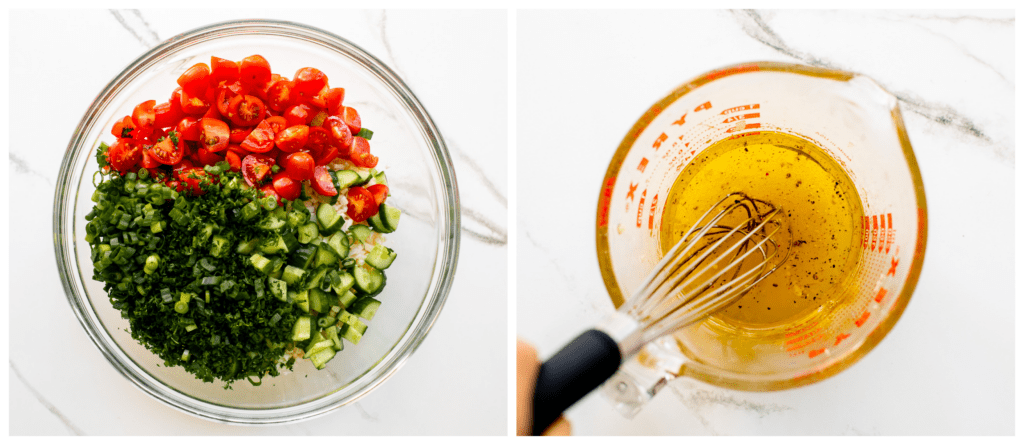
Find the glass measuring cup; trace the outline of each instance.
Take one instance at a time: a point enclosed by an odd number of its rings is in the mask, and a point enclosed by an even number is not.
[[[716,316],[650,343],[622,367],[601,389],[624,415],[631,416],[672,379],[685,376],[726,388],[751,391],[771,391],[803,386],[829,377],[857,362],[889,332],[907,305],[921,271],[927,236],[927,212],[922,179],[902,120],[896,98],[867,77],[848,72],[775,62],[755,62],[735,65],[712,71],[680,86],[649,109],[628,132],[613,157],[602,184],[597,213],[597,251],[603,279],[616,308],[631,295],[662,256],[660,233],[666,197],[681,170],[709,147],[724,139],[766,132],[785,133],[807,139],[819,147],[851,178],[864,212],[854,229],[860,248],[858,265],[835,291],[842,294],[833,303],[819,307],[815,316],[775,329],[756,329],[734,325]]]

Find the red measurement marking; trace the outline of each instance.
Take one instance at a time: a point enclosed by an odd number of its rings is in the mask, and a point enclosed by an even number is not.
[[[722,121],[722,123],[729,123],[741,120],[748,119],[756,118],[760,117],[760,113],[752,113],[748,114],[742,115],[737,115],[729,117]]]
[[[607,181],[603,189],[600,199],[600,208],[598,224],[599,227],[606,227],[608,222],[608,216],[610,209],[610,201],[616,177],[610,177]]]
[[[894,256],[891,260],[891,265],[886,275],[888,275],[895,276],[896,270],[897,267],[899,263],[899,259],[898,258]]]
[[[883,300],[887,293],[887,289],[883,288],[880,288],[877,294],[874,299],[875,303],[879,303]]]
[[[629,189],[627,193],[627,198],[631,200],[635,200],[635,192],[638,187],[638,184],[634,184],[630,181]]]
[[[892,213],[887,214],[888,226],[887,234],[885,242],[885,253],[888,254],[891,246],[894,241],[894,234]]]
[[[866,321],[869,317],[870,316],[870,312],[866,311],[855,321],[855,325],[860,328]]]
[[[740,111],[744,111],[754,109],[759,109],[759,104],[751,104],[749,105],[744,105],[731,108],[725,110],[720,113],[721,115],[725,115],[733,113]]]
[[[653,230],[654,215],[656,211],[658,202],[658,193],[652,199],[650,212],[649,217],[648,226],[649,230]]]
[[[673,122],[672,125],[681,125],[685,124],[685,120],[686,116],[688,113],[684,113],[678,120]]]
[[[642,228],[642,214],[644,206],[645,198],[647,189],[645,189],[642,193],[637,209],[637,213],[636,224],[637,228]]]
[[[751,133],[747,133],[735,135],[730,136],[727,140],[730,140],[748,136],[760,135],[760,132],[749,132]]]
[[[709,101],[698,106],[692,111],[697,112],[704,110],[710,109],[712,106],[710,101]]]
[[[862,218],[862,247],[867,249],[869,241],[869,227],[870,219],[867,215]]]
[[[875,250],[876,243],[878,235],[878,219],[877,215],[871,215],[872,223],[871,235],[870,246],[870,250],[873,251]]]
[[[849,334],[845,334],[845,333],[837,336],[834,346],[835,346],[839,345],[841,341],[852,336]]]
[[[649,162],[647,158],[642,158],[637,168],[638,172],[639,171],[643,173],[648,163]]]
[[[663,142],[667,140],[667,135],[663,132],[656,140],[653,144],[653,148],[657,151],[661,146]]]
[[[808,353],[809,358],[813,358],[825,352],[825,348],[820,348],[822,349],[813,350]]]

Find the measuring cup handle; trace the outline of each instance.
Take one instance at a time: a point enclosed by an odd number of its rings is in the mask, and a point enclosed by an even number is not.
[[[592,329],[583,333],[542,364],[539,371],[533,398],[533,435],[540,435],[567,409],[613,375],[620,366],[622,358],[618,345],[609,335],[600,330]]]

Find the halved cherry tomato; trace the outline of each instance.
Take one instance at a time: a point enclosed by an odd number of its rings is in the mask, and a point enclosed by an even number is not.
[[[246,150],[239,145],[232,143],[230,143],[227,148],[227,151],[233,152],[237,154],[242,157],[251,153],[247,150]]]
[[[176,129],[179,138],[190,141],[199,141],[201,131],[201,127],[197,118],[189,116],[187,116],[180,121],[177,126]]]
[[[184,153],[178,146],[174,144],[171,138],[165,137],[154,145],[146,146],[145,150],[151,158],[165,165],[174,165],[182,161]]]
[[[313,176],[311,181],[311,185],[315,192],[324,196],[334,196],[338,194],[338,192],[334,186],[333,182],[326,166],[316,166],[313,171]]]
[[[200,185],[207,177],[206,171],[198,167],[191,167],[182,169],[176,170],[178,180],[184,185],[186,189],[197,195],[201,195],[206,192],[202,189]]]
[[[276,161],[272,158],[266,156],[255,154],[246,155],[242,160],[241,165],[242,176],[246,183],[251,187],[256,187],[264,182],[271,174],[271,168]]]
[[[309,96],[301,96],[301,100],[312,107],[318,112],[326,108],[327,107],[326,100],[326,95],[329,90],[328,86],[326,84],[320,91]]]
[[[269,109],[280,112],[288,107],[292,101],[291,96],[292,89],[294,84],[287,80],[278,80],[269,88],[267,95],[267,105]]]
[[[295,91],[302,96],[307,97],[317,95],[328,83],[328,78],[323,72],[315,68],[307,67],[298,69],[294,77],[295,87]]]
[[[210,106],[201,118],[209,118],[224,121],[228,120],[222,116],[216,106]]]
[[[330,143],[330,137],[327,131],[321,127],[309,127],[309,136],[305,148],[313,155],[316,165],[325,165],[331,162],[337,157],[339,152],[337,147]]]
[[[225,86],[217,89],[216,107],[221,114],[222,115],[226,116],[230,114],[230,103],[238,94],[229,87]]]
[[[363,222],[378,213],[378,207],[371,192],[362,187],[357,186],[349,188],[347,195],[348,204],[346,213],[353,222]]]
[[[110,167],[118,172],[122,175],[135,168],[142,159],[142,154],[138,147],[131,144],[127,140],[118,139],[114,144],[107,149],[107,160]]]
[[[311,114],[312,108],[305,104],[297,104],[286,109],[282,115],[290,126],[299,125],[308,125],[314,116]]]
[[[232,127],[230,131],[230,142],[234,144],[240,144],[248,135],[253,129],[253,127]]]
[[[226,149],[230,139],[230,131],[228,125],[221,120],[209,118],[204,118],[200,120],[201,129],[200,142],[202,147],[212,152],[217,152]]]
[[[350,149],[349,156],[350,160],[357,166],[367,168],[375,168],[378,162],[378,158],[370,153],[370,147],[368,142],[366,139],[359,137],[354,137],[352,145]]]
[[[180,94],[181,100],[181,107],[184,113],[195,116],[204,114],[211,105],[200,95],[194,95],[189,93],[183,89]]]
[[[301,181],[294,179],[284,172],[282,171],[274,175],[272,183],[274,189],[281,199],[295,200],[300,196],[302,185]]]
[[[326,94],[325,97],[328,113],[333,116],[341,116],[344,110],[343,101],[344,103],[345,92],[344,88],[330,88]]]
[[[330,116],[323,122],[323,127],[328,130],[331,143],[339,147],[339,151],[343,154],[346,154],[352,143],[353,135],[348,127],[340,117],[336,116]]]
[[[275,145],[282,151],[289,153],[293,153],[303,148],[307,142],[309,134],[309,127],[305,125],[294,125],[286,128],[277,133],[275,137]],[[312,162],[312,157],[309,158]]]
[[[289,126],[284,118],[279,116],[274,117],[266,118],[266,121],[275,135],[283,130]]]
[[[204,166],[209,165],[214,165],[222,161],[226,158],[204,148],[199,148],[197,151],[197,157],[200,164]]]
[[[204,63],[199,63],[189,68],[177,79],[177,83],[181,86],[182,90],[190,95],[196,96],[200,96],[204,94],[209,86],[209,77],[211,72],[209,67]]]
[[[275,199],[279,206],[282,204],[281,197],[276,191],[273,186],[273,183],[269,183],[260,188],[260,190],[264,197],[272,197]]]
[[[389,190],[387,186],[383,184],[375,184],[370,186],[366,187],[369,192],[373,195],[375,201],[378,206],[385,201],[388,195]]]
[[[174,126],[183,118],[185,117],[185,113],[182,111],[180,103],[180,98],[176,100],[173,96],[170,101],[156,105],[154,108],[154,125],[158,128],[166,128]]]
[[[230,119],[233,124],[239,126],[252,126],[263,120],[265,112],[265,107],[263,103],[259,98],[249,95],[238,95],[231,99],[226,116]]]
[[[357,111],[353,108],[349,107],[344,107],[343,111],[342,116],[343,121],[348,125],[350,130],[353,135],[358,133],[361,128],[361,120],[359,116]]]
[[[132,120],[131,116],[126,116],[120,121],[114,123],[111,132],[115,137],[122,138],[132,138],[136,126]]]
[[[259,55],[253,55],[243,59],[240,65],[240,82],[250,88],[257,87],[261,87],[269,82],[272,76],[270,66],[266,59]]]
[[[233,82],[239,80],[239,67],[237,63],[233,61],[212,56],[211,59],[211,66],[212,70],[211,75],[211,85],[216,85],[222,82]]]
[[[145,144],[154,144],[162,138],[166,137],[167,133],[160,128],[148,127],[151,132],[140,139],[133,139],[134,141]]]
[[[281,165],[287,174],[292,178],[299,181],[312,179],[315,165],[313,157],[309,153],[303,152],[296,152],[285,155]]]
[[[155,119],[155,114],[154,107],[156,104],[155,100],[149,100],[141,103],[134,108],[132,114],[132,120],[137,127],[153,126]]]
[[[241,144],[242,148],[255,153],[264,153],[270,151],[274,146],[274,131],[266,119],[256,126]]]
[[[229,163],[231,171],[239,172],[241,168],[241,157],[236,152],[229,150],[225,152],[225,160]]]
[[[164,164],[162,164],[151,156],[150,156],[146,150],[142,150],[142,155],[141,166],[147,169],[154,169],[159,167]]]

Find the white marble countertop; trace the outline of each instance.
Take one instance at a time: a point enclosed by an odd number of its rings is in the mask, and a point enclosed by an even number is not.
[[[711,69],[746,61],[773,60],[843,69],[869,75],[898,97],[925,184],[929,217],[927,254],[916,292],[896,326],[876,348],[854,366],[825,381],[797,389],[768,393],[734,392],[691,380],[675,380],[632,420],[624,420],[601,395],[590,395],[566,413],[577,435],[677,434],[682,435],[1005,435],[1014,433],[1014,103],[1014,15],[1012,11],[963,12],[789,11],[609,11],[520,11],[517,15],[517,210],[516,215],[517,331],[546,357],[612,310],[596,260],[594,220],[601,181],[616,147],[639,116],[678,85]]]
[[[21,215],[10,220],[10,338],[9,377],[10,434],[17,435],[187,434],[192,435],[420,435],[449,434],[504,435],[507,430],[507,169],[507,24],[506,11],[244,11],[183,11],[88,10],[82,11],[15,11],[10,14],[10,106],[12,111],[9,161],[11,214]],[[58,276],[52,242],[52,199],[59,166],[72,132],[93,98],[123,68],[158,42],[201,25],[242,18],[270,18],[299,22],[321,28],[351,40],[392,67],[403,78],[431,114],[449,145],[461,192],[463,234],[456,278],[443,312],[420,348],[394,376],[366,397],[314,420],[284,426],[244,427],[214,423],[183,414],[145,395],[114,370],[92,343],[70,309]],[[471,350],[474,360],[463,360]]]

